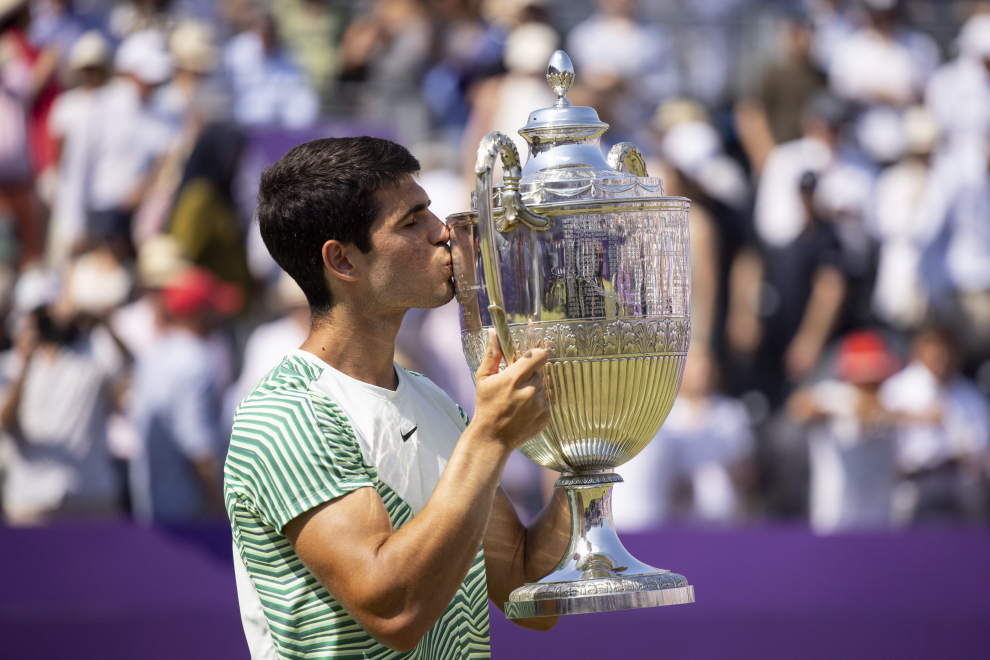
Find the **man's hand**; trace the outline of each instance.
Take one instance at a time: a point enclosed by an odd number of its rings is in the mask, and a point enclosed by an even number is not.
[[[500,442],[511,450],[533,438],[545,428],[551,418],[543,381],[543,368],[550,356],[545,349],[534,349],[525,353],[503,371],[498,371],[502,355],[495,331],[491,330],[488,348],[476,375],[477,393],[475,418],[472,423],[472,429],[480,429],[488,436]]]

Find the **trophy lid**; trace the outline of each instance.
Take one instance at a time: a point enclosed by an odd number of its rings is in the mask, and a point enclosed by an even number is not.
[[[572,105],[566,96],[575,78],[574,68],[568,55],[562,50],[557,50],[550,59],[546,76],[551,88],[558,97],[557,103],[550,107],[534,111],[530,116],[527,125],[518,132],[531,143],[536,136],[543,140],[554,137],[556,133],[566,132],[559,137],[566,137],[572,134],[574,128],[585,128],[599,137],[608,128],[608,124],[601,121],[593,108]]]
[[[536,212],[551,215],[597,211],[610,213],[621,209],[648,208],[679,209],[685,199],[665,197],[661,180],[646,173],[641,153],[630,143],[620,143],[613,146],[607,158],[601,152],[600,141],[608,126],[591,107],[574,106],[565,96],[575,80],[574,66],[565,52],[559,49],[551,56],[546,79],[558,98],[553,106],[532,112],[526,125],[518,133],[528,142],[529,156],[518,180],[518,193],[522,201]],[[477,217],[477,191],[471,191],[471,211],[450,216],[455,221]],[[503,184],[495,184],[493,191],[495,217],[501,217]],[[630,166],[637,160],[639,167]]]

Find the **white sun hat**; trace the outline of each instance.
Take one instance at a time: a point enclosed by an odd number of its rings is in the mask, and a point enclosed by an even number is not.
[[[166,47],[164,37],[156,30],[144,30],[131,35],[121,43],[115,58],[115,66],[118,72],[132,75],[148,85],[156,85],[164,83],[171,77],[173,69],[172,58]]]

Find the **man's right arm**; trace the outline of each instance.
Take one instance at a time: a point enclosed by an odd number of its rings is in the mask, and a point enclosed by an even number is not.
[[[478,402],[475,418],[458,442],[436,489],[424,509],[399,530],[393,530],[384,504],[375,489],[364,487],[325,503],[289,521],[282,530],[305,565],[353,617],[379,642],[398,651],[410,651],[439,619],[473,564],[486,530],[501,472],[512,449],[535,436],[547,425],[549,414],[542,383],[542,368],[548,356],[540,349],[520,358],[503,372],[498,371],[500,356],[492,343],[478,372]]]

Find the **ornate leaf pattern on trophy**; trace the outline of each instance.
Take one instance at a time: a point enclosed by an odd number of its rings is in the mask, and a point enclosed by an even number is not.
[[[639,355],[682,354],[687,353],[690,335],[690,319],[686,317],[662,318],[627,318],[606,322],[602,320],[589,320],[534,323],[526,326],[518,325],[510,328],[517,353],[538,347],[548,350],[551,359],[617,357]],[[462,344],[470,367],[475,370],[483,359],[488,343],[488,329],[462,332]]]

